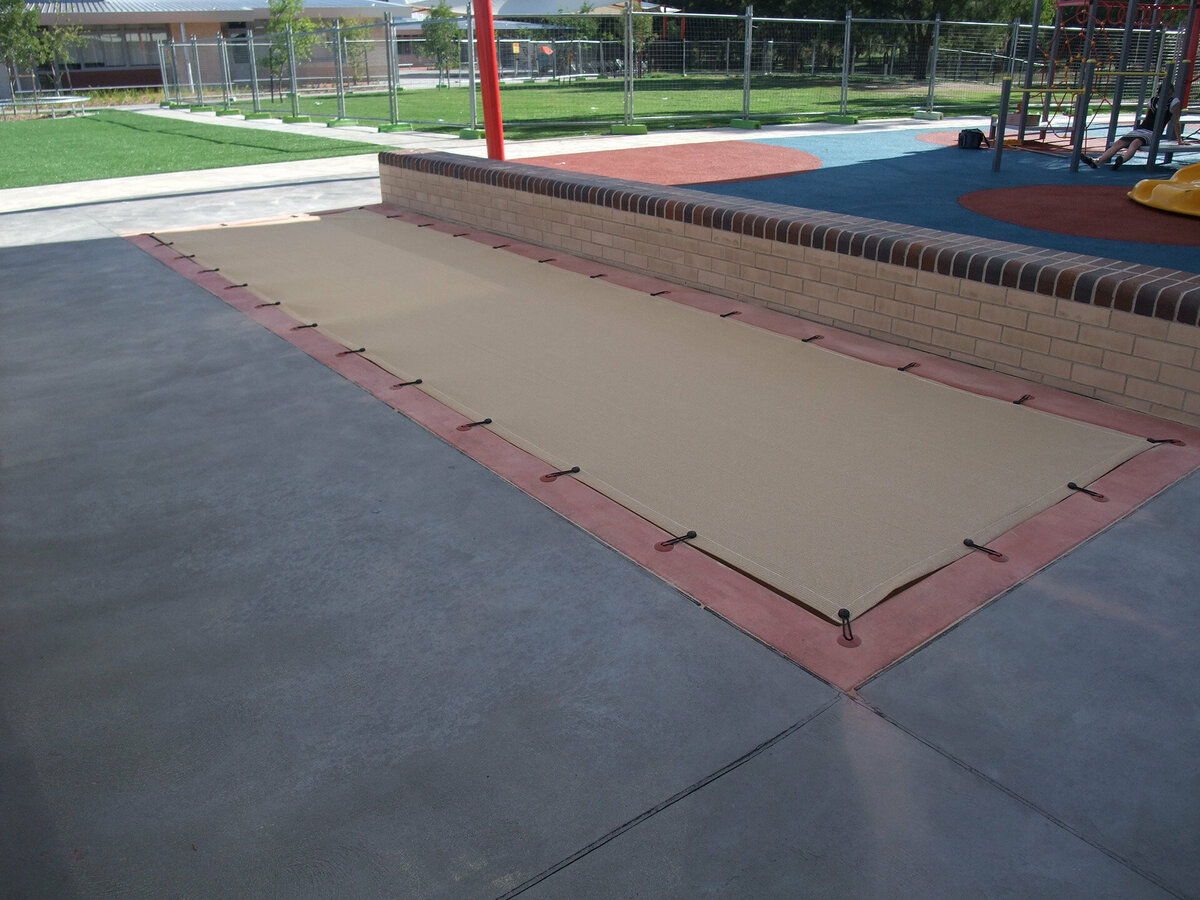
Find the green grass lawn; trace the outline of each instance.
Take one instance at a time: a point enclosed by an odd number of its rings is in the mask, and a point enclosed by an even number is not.
[[[298,160],[378,152],[381,148],[372,144],[174,120],[116,110],[102,110],[90,116],[0,122],[0,188],[52,184],[115,177]]]
[[[501,86],[501,99],[506,131],[517,137],[597,131],[609,123],[623,121],[624,109],[623,82],[620,78]],[[721,76],[652,76],[634,81],[634,116],[652,127],[669,123],[703,125],[742,116],[742,78]],[[840,113],[840,80],[836,78],[799,76],[757,77],[752,80],[750,115],[815,118]],[[402,91],[397,94],[398,120],[434,130],[460,128],[470,121],[470,91],[465,85],[446,88]],[[854,79],[850,85],[848,104],[851,114],[878,116],[909,115],[914,107],[924,107],[928,89],[925,84],[898,81],[882,82]],[[950,114],[982,114],[997,106],[999,86],[966,84],[941,91],[936,108]],[[388,121],[390,113],[387,93],[349,93],[345,98],[345,115],[352,119]],[[337,117],[337,97],[325,94],[300,97],[300,113],[316,117]],[[276,98],[274,102],[263,97],[263,109],[290,114],[290,98]],[[477,109],[482,110],[482,100],[477,96]],[[248,100],[238,106],[249,108]]]

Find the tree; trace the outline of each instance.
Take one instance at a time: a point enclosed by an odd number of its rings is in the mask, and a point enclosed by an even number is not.
[[[444,0],[439,0],[438,5],[429,11],[426,19],[422,24],[422,32],[424,39],[424,51],[435,59],[438,72],[438,81],[439,87],[443,82],[443,77],[448,86],[450,66],[452,62],[457,66],[460,55],[459,44],[460,32],[456,15]]]
[[[40,26],[39,10],[35,7],[27,7],[24,0],[0,0],[0,59],[7,63],[11,78],[15,80],[17,72],[24,67],[33,74],[33,89],[36,97],[38,86],[36,69],[43,64],[57,67],[57,61],[72,47],[83,42],[79,26],[58,24],[44,28]]]
[[[269,70],[271,78],[271,95],[275,95],[276,80],[282,80],[283,72],[289,67],[287,31],[290,25],[292,36],[292,51],[296,65],[305,61],[311,56],[313,46],[317,39],[315,22],[304,16],[304,0],[268,0],[269,20],[266,28],[269,44],[267,53],[258,61]]]

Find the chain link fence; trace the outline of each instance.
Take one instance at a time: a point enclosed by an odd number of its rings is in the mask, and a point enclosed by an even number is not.
[[[1147,74],[1124,89],[1126,111],[1140,108],[1154,73],[1181,51],[1181,35],[1161,28],[1126,29],[1103,22],[1093,24],[1085,37],[1079,25],[1042,26],[1031,49],[1034,28],[1019,24],[845,18],[837,20],[754,18],[750,7],[744,15],[650,13],[627,8],[619,15],[573,15],[507,20],[497,24],[496,48],[505,126],[550,130],[560,127],[679,123],[702,124],[852,117],[995,113],[1004,78],[1012,78],[1014,98],[1031,84],[1030,110],[1047,119],[1070,113],[1087,58],[1099,58],[1093,114],[1102,109],[1117,72],[1137,69]],[[213,39],[158,43],[164,90],[168,101],[250,114],[453,129],[481,128],[472,18],[446,20],[453,35],[439,46],[425,24],[384,22],[344,24],[313,32],[244,33]]]

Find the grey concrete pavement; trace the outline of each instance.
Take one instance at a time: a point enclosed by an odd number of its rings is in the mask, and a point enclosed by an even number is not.
[[[96,184],[0,193],[0,855],[7,862],[0,894],[13,897],[190,896],[502,897],[517,891],[536,897],[1198,897],[1197,680],[1200,477],[1194,476],[864,687],[861,700],[843,695],[756,643],[361,391],[113,235],[377,202],[378,187],[354,157],[323,169],[189,173],[119,186]]]

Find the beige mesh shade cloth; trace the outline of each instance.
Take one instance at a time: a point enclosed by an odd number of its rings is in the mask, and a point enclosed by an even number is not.
[[[1087,484],[1149,446],[1138,438],[963,392],[690,307],[559,269],[490,246],[363,210],[274,224],[172,233],[173,245],[303,320],[406,380],[422,378],[421,388],[474,421],[491,417],[490,429],[558,469],[581,466],[578,478],[675,535],[695,529],[694,545],[835,620],[841,607],[858,616],[896,589],[966,554],[964,537],[983,544],[1069,494],[1068,481]]]

